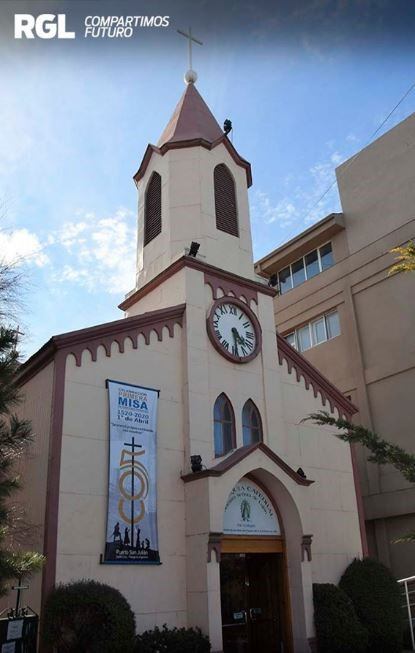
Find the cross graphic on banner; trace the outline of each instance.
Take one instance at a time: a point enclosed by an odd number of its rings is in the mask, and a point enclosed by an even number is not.
[[[131,461],[131,517],[130,534],[131,548],[134,548],[134,495],[135,491],[134,482],[134,466],[135,462],[134,455],[136,448],[142,448],[142,445],[136,443],[133,435],[130,442],[124,442],[124,446],[131,447],[132,452]]]

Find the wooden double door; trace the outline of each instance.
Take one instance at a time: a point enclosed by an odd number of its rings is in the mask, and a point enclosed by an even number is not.
[[[285,611],[283,553],[223,553],[221,559],[221,598],[223,645],[223,653],[285,653],[291,646],[284,646],[287,629],[284,620]]]

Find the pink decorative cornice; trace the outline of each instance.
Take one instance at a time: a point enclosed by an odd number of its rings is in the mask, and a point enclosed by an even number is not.
[[[257,290],[242,283],[238,283],[231,274],[228,278],[223,274],[219,276],[217,274],[210,272],[205,272],[204,277],[205,283],[211,287],[212,295],[215,300],[220,298],[218,292],[220,288],[222,290],[224,295],[228,295],[233,294],[236,298],[244,300],[249,306],[250,301],[253,300],[258,304],[258,297]]]
[[[108,357],[111,355],[111,346],[116,341],[120,353],[124,353],[125,341],[129,337],[135,350],[138,345],[138,337],[142,335],[147,346],[150,342],[150,335],[152,331],[156,332],[158,340],[162,341],[164,327],[168,329],[169,336],[173,337],[175,323],[183,327],[183,317],[185,310],[185,303],[177,306],[162,309],[80,330],[54,336],[37,352],[21,366],[18,377],[19,383],[24,383],[52,360],[58,350],[62,350],[65,355],[73,354],[75,358],[77,367],[81,365],[83,351],[88,350],[91,355],[92,361],[96,361],[98,347],[103,346]]]
[[[234,293],[237,298],[244,297],[248,301],[253,298],[257,303],[257,294],[260,293],[274,297],[276,294],[276,290],[263,283],[246,278],[240,276],[207,263],[197,258],[185,255],[171,264],[145,285],[133,292],[120,303],[118,307],[125,311],[172,276],[184,268],[190,268],[198,270],[204,273],[205,282],[209,284],[215,299],[218,288],[221,288],[225,294]]]
[[[136,184],[143,178],[147,169],[153,153],[156,153],[162,156],[168,151],[172,149],[181,149],[199,146],[209,150],[213,149],[222,143],[226,148],[236,164],[245,169],[248,189],[252,184],[252,175],[250,163],[240,156],[231,142],[225,134],[224,134],[213,142],[211,142],[203,138],[196,138],[173,142],[168,142],[160,147],[150,144],[147,147],[139,168],[133,177]]]
[[[298,383],[303,376],[306,388],[312,387],[315,397],[320,393],[323,405],[329,404],[332,413],[336,407],[340,415],[349,418],[358,411],[355,405],[344,396],[342,392],[325,377],[300,353],[290,345],[281,335],[277,334],[278,359],[281,366],[284,360],[286,361],[289,374],[294,369]]]

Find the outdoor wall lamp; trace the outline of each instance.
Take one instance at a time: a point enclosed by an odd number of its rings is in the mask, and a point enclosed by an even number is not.
[[[190,457],[191,469],[193,473],[196,473],[202,471],[202,457],[199,455],[191,455]]]
[[[189,252],[189,256],[196,257],[197,254],[201,244],[194,241],[192,241],[190,247]]]

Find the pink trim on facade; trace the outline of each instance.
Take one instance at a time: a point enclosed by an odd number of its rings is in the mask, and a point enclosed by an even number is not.
[[[24,363],[19,370],[18,381],[20,385],[26,382],[55,357],[57,351],[64,350],[66,355],[71,354],[75,356],[77,366],[81,366],[81,359],[83,350],[89,350],[93,361],[96,361],[98,347],[102,345],[105,349],[107,357],[111,356],[111,346],[113,342],[117,343],[120,353],[124,353],[125,339],[130,337],[134,350],[138,345],[138,336],[143,335],[147,346],[150,342],[150,335],[152,331],[156,332],[158,340],[162,342],[163,328],[167,328],[171,338],[174,334],[174,325],[183,326],[183,318],[186,307],[185,303],[177,306],[162,309],[80,330],[54,336],[39,350]]]
[[[307,486],[311,485],[315,481],[307,479],[300,475],[263,442],[257,443],[241,447],[237,449],[218,464],[208,469],[203,470],[199,472],[182,475],[182,480],[186,483],[210,476],[215,477],[221,476],[256,450],[260,450],[267,456],[291,478],[299,485]]]
[[[63,415],[64,401],[66,352],[62,350],[55,353],[54,361],[54,374],[53,381],[51,427],[49,441],[49,451],[48,472],[46,496],[45,519],[43,552],[46,557],[46,562],[43,572],[42,579],[41,602],[42,608],[49,593],[54,586],[56,577],[57,539],[59,500],[60,470],[62,442]]]
[[[82,352],[87,349],[90,352],[92,361],[97,361],[97,351],[99,346],[103,346],[108,358],[111,354],[111,347],[114,342],[117,343],[120,353],[124,353],[125,342],[128,337],[131,340],[133,349],[137,349],[139,334],[144,337],[146,346],[150,344],[150,334],[154,331],[157,335],[158,341],[162,341],[163,329],[167,327],[169,334],[169,338],[173,337],[175,324],[183,325],[183,315],[185,308],[184,304],[179,307],[174,307],[174,310],[170,309],[163,309],[163,319],[156,317],[155,322],[151,319],[143,320],[144,316],[148,314],[126,318],[122,321],[125,323],[122,332],[107,331],[105,330],[94,338],[92,334],[88,339],[87,344],[82,342],[77,342],[73,344],[68,352],[75,356],[77,366],[81,366]]]
[[[328,402],[332,412],[337,409],[340,416],[350,420],[353,414],[359,411],[357,407],[350,401],[308,361],[284,339],[281,335],[277,334],[278,356],[280,365],[286,360],[289,374],[295,368],[297,382],[303,377],[307,389],[311,386],[313,389],[315,398],[319,392],[324,406]],[[356,498],[360,533],[362,550],[363,556],[368,556],[368,546],[365,525],[364,509],[359,476],[358,472],[355,447],[352,443],[350,446],[352,467]]]
[[[294,369],[298,383],[303,376],[305,383],[306,389],[312,386],[315,398],[320,392],[323,406],[328,402],[332,413],[336,408],[340,415],[349,418],[359,410],[325,377],[308,361],[281,336],[277,333],[278,358],[281,366],[284,360],[286,361],[289,374]]]
[[[211,287],[212,295],[215,300],[219,299],[218,291],[221,289],[225,295],[233,294],[236,298],[244,300],[249,306],[250,301],[255,301],[258,305],[258,294],[256,289],[247,286],[241,282],[239,283],[233,279],[221,278],[216,274],[209,272],[205,272],[204,277],[205,283]]]
[[[211,286],[212,293],[216,293],[220,287],[226,295],[231,291],[237,298],[244,297],[248,303],[250,298],[257,302],[257,292],[274,297],[277,294],[275,289],[257,281],[251,280],[221,269],[190,256],[185,255],[175,261],[168,267],[142,287],[134,291],[121,302],[118,307],[125,311],[172,276],[181,270],[186,267],[202,271],[205,275],[205,282]]]
[[[162,156],[168,151],[172,149],[179,149],[199,146],[209,150],[213,149],[221,143],[225,146],[235,163],[245,169],[248,187],[252,186],[252,175],[250,163],[240,156],[226,135],[224,134],[212,142],[202,138],[197,138],[179,141],[167,142],[160,147],[150,144],[147,147],[145,153],[138,170],[133,177],[136,184],[143,178],[147,169],[153,153],[156,153]]]

